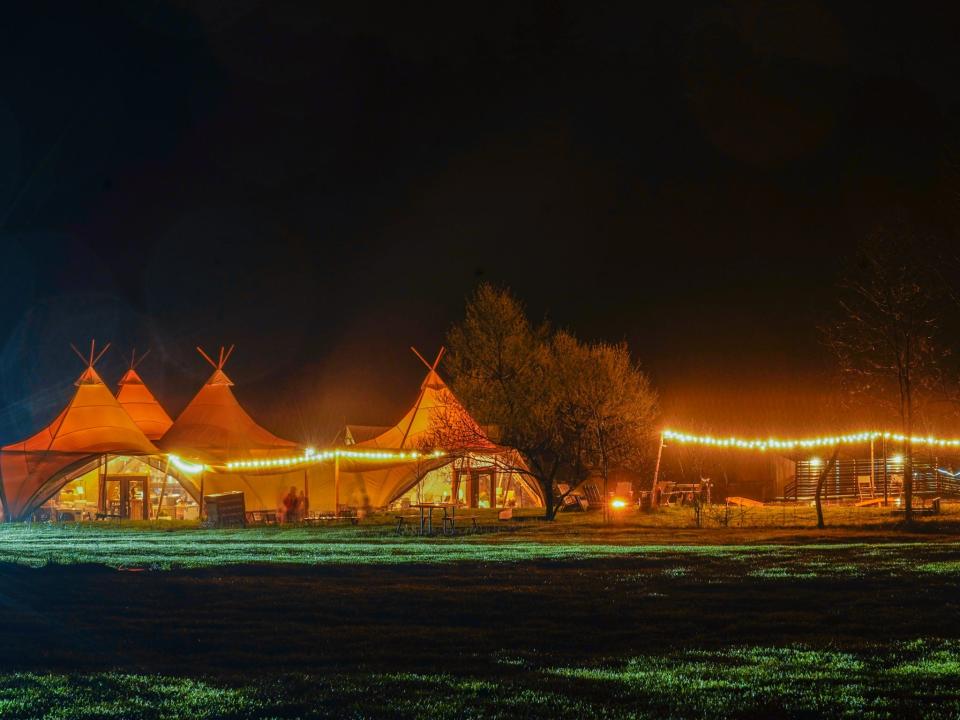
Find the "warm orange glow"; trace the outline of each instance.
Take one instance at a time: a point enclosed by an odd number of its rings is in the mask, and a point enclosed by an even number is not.
[[[617,509],[624,509],[627,505],[627,501],[620,498],[616,498],[611,501],[612,508]]]

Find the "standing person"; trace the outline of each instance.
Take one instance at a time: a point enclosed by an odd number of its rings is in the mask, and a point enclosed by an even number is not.
[[[284,517],[283,522],[288,523],[296,522],[296,517],[298,500],[296,486],[291,486],[289,491],[284,497],[282,501],[284,512]]]
[[[298,495],[299,520],[305,520],[308,516],[308,504],[309,502],[304,490],[302,488]]]

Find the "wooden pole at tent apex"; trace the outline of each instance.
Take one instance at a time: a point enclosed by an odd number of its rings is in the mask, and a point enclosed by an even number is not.
[[[76,346],[70,343],[70,347],[73,351],[87,367],[91,368],[98,362],[111,346],[111,343],[107,343],[100,351],[98,354],[95,354],[95,340],[92,338],[90,351],[88,356],[86,356],[78,350]]]
[[[664,446],[664,435],[661,431],[654,474],[651,489],[650,505],[651,509],[654,507],[654,503],[656,496],[656,491],[659,478],[659,472],[661,463],[662,453]]]
[[[400,448],[404,449],[408,437],[414,421],[417,415],[425,393],[426,387],[422,386],[408,424],[401,439]],[[421,354],[411,345],[411,351],[421,360],[431,373],[435,372],[443,355],[445,353],[445,349],[442,345],[433,364],[428,363]]]

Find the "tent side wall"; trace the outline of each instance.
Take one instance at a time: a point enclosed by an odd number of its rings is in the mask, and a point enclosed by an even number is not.
[[[283,498],[293,486],[298,493],[308,487],[304,478],[309,475],[309,470],[298,469],[277,473],[264,474],[255,473],[205,472],[201,479],[199,475],[195,481],[201,485],[203,495],[239,491],[244,493],[244,503],[246,511],[274,511],[281,507]]]

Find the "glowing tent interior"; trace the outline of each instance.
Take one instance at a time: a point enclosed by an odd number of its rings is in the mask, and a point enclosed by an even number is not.
[[[106,456],[114,456],[146,458],[159,455],[159,451],[105,385],[94,367],[109,345],[95,355],[95,346],[91,342],[90,356],[85,358],[81,355],[86,367],[75,384],[76,390],[64,409],[50,424],[26,440],[8,445],[0,449],[0,490],[5,518],[12,520],[26,519],[74,478],[93,472],[100,466],[106,472]]]

